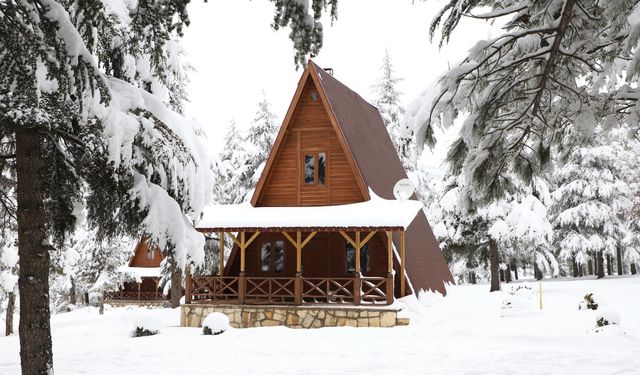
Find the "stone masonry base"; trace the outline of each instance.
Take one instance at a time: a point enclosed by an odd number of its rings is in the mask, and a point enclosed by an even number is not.
[[[200,327],[202,322],[207,315],[213,312],[221,312],[228,316],[232,327],[239,328],[275,326],[286,326],[292,328],[313,328],[346,326],[359,327],[392,327],[398,325],[409,325],[409,319],[397,317],[398,310],[386,307],[365,307],[307,306],[277,306],[271,305],[267,306],[210,304],[183,304],[181,308],[181,327]]]

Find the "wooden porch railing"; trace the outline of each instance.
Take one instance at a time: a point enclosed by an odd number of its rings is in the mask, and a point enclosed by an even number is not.
[[[190,295],[186,299],[187,303],[225,302],[233,304],[353,304],[363,304],[367,305],[376,304],[391,304],[393,300],[393,277],[330,278],[306,277],[299,277],[301,287],[296,288],[296,277],[248,277],[192,276],[186,289]],[[356,285],[360,285],[360,290],[355,291]]]
[[[210,301],[225,301],[239,299],[239,277],[205,276],[193,276],[191,279],[191,286],[186,290],[191,292],[191,302]]]

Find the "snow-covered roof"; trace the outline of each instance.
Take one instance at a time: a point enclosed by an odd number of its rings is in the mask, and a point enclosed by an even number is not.
[[[406,229],[411,223],[422,208],[422,203],[416,200],[389,200],[378,197],[371,191],[371,199],[365,202],[341,205],[325,206],[283,207],[253,207],[249,202],[233,205],[212,205],[205,208],[202,217],[196,226],[199,230],[234,228],[332,228],[399,227]]]
[[[140,282],[142,277],[160,277],[161,271],[160,267],[135,267],[123,266],[118,270],[122,273],[127,274],[136,279],[136,281]]]

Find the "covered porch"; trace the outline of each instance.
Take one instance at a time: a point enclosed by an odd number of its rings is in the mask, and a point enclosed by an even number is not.
[[[187,270],[185,292],[185,304],[298,305],[339,304],[344,305],[391,305],[396,297],[407,295],[407,281],[405,269],[405,231],[422,206],[418,201],[392,201],[375,197],[372,201],[346,205],[314,207],[253,207],[247,204],[211,207],[211,216],[206,212],[198,230],[206,235],[217,234],[219,241],[218,249],[224,249],[228,241],[234,247],[227,263],[222,253],[218,254],[220,272],[215,275],[193,275]]]

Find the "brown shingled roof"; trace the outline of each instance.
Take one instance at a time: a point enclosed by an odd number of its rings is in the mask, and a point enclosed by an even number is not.
[[[314,63],[309,60],[308,69],[320,79],[315,80],[326,97],[351,154],[367,186],[377,195],[386,199],[394,199],[393,188],[397,180],[408,178],[378,110],[357,94]],[[420,212],[405,233],[406,249],[406,269],[409,280],[414,289],[437,290],[445,294],[444,283],[453,283],[453,279],[432,230],[424,213]],[[394,239],[397,249],[399,246],[398,240]]]

